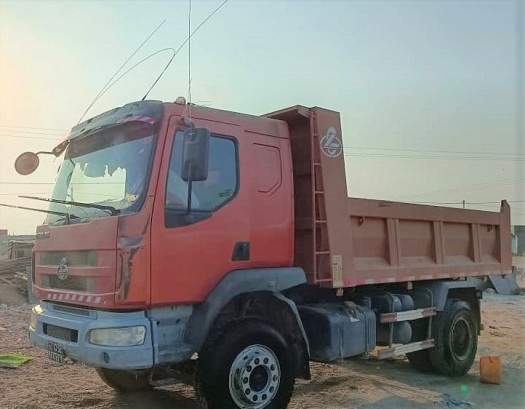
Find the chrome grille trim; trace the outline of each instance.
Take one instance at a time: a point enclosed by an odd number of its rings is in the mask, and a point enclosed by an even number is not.
[[[77,266],[97,266],[98,260],[98,251],[85,250],[83,251],[49,251],[40,253],[40,265],[55,266],[60,265],[62,258],[66,258],[68,266],[72,267]]]

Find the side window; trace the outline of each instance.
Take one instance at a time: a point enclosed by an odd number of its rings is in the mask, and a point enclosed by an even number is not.
[[[212,211],[222,206],[235,195],[238,185],[236,144],[233,139],[212,135],[210,139],[209,154],[209,168],[208,179],[204,181],[194,181],[192,187],[192,210]],[[188,184],[181,179],[182,159],[183,131],[178,131],[175,136],[171,156],[166,191],[166,208],[171,209],[187,209],[187,202]]]

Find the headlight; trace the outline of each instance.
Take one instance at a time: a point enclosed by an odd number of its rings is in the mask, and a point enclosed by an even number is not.
[[[131,327],[114,328],[98,329],[90,330],[90,343],[103,346],[128,346],[141,345],[144,343],[146,332],[146,328],[143,326],[135,326]]]
[[[32,308],[32,310],[30,318],[30,328],[34,330],[35,330],[37,326],[38,314],[39,316],[42,312],[43,311],[40,305],[36,305],[36,306]]]

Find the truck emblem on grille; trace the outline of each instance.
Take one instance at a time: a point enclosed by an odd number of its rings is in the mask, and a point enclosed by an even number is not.
[[[320,146],[322,151],[326,156],[331,157],[335,157],[339,156],[342,152],[343,147],[341,139],[337,136],[337,132],[334,127],[330,127],[327,132],[325,136],[320,140]]]
[[[67,260],[64,256],[61,260],[59,265],[57,269],[57,275],[60,280],[65,280],[68,276],[69,271],[68,268],[67,264]]]

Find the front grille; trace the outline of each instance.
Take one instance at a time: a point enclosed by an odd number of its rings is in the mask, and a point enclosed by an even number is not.
[[[60,289],[84,292],[94,291],[95,280],[93,277],[73,276],[69,276],[64,280],[59,279],[57,275],[42,275],[42,287],[52,289]]]
[[[97,266],[97,251],[49,251],[45,252],[40,252],[40,265],[57,266],[61,264],[62,258],[66,258],[68,266]]]
[[[45,334],[51,337],[65,341],[72,342],[78,342],[78,331],[76,330],[70,329],[49,324],[44,324],[43,327]]]
[[[90,311],[85,309],[71,307],[57,304],[53,304],[53,308],[55,311],[67,313],[77,315],[88,317],[92,316],[91,315]]]

